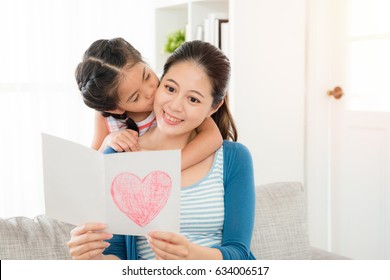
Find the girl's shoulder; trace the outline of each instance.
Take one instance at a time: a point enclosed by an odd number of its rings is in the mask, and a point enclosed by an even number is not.
[[[157,125],[156,118],[156,117],[153,111],[145,118],[145,119],[139,122],[136,122],[137,125],[139,130],[139,135],[141,136],[145,134],[148,130],[156,126]]]
[[[110,133],[113,132],[118,131],[126,127],[126,123],[125,120],[121,119],[114,118],[113,116],[107,116],[109,117],[105,117],[106,126]]]

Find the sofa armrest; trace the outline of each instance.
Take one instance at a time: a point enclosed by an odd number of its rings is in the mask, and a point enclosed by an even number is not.
[[[297,260],[305,260],[309,259],[316,260],[345,260],[350,259],[343,256],[317,248],[311,246],[309,240],[307,218],[307,204],[303,184],[299,182],[278,182],[264,185],[256,186],[256,199],[255,222],[254,230],[252,240],[251,249],[257,259],[272,260],[286,260],[290,259]]]
[[[298,260],[311,259],[311,252],[308,235],[307,214],[306,199],[302,183],[296,182],[279,182],[260,186],[256,186],[256,199],[255,222],[254,230],[252,239],[251,250],[257,259],[274,260],[281,260],[294,259]]]
[[[41,215],[32,219],[25,217],[14,217],[6,219],[0,219],[0,259],[6,260],[56,259],[65,260],[71,258],[66,244],[70,238],[70,232],[75,226],[68,224]]]
[[[339,255],[335,253],[320,249],[315,247],[311,247],[311,250],[312,260],[348,260],[350,259],[344,256],[340,255]]]

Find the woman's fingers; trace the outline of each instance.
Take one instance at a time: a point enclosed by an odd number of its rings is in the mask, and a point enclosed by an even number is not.
[[[72,252],[71,255],[74,260],[95,260],[102,259],[102,254],[104,250],[105,249],[96,249],[92,251],[89,251],[81,255],[72,255]]]
[[[70,254],[73,259],[90,259],[94,258],[98,259],[102,257],[101,253],[110,245],[106,240],[112,238],[112,234],[101,231],[107,227],[103,224],[97,223],[89,223],[77,227],[71,231],[71,238],[67,245],[69,249]]]
[[[179,234],[173,233],[174,232],[157,231],[153,231],[148,234],[149,238],[163,240],[172,243],[179,243],[184,241],[184,240],[186,241],[185,237]]]
[[[95,242],[91,242],[85,243],[81,245],[73,247],[70,248],[70,252],[71,256],[75,259],[91,259],[102,253],[107,247],[109,247],[110,243],[103,241],[93,241]]]
[[[112,238],[112,234],[107,233],[103,232],[97,232],[89,231],[91,232],[84,233],[80,235],[74,236],[73,235],[71,239],[68,243],[68,247],[72,247],[80,245],[97,241],[102,241],[107,240]]]
[[[88,223],[78,226],[71,231],[71,235],[73,236],[77,236],[91,231],[101,231],[105,229],[106,227],[106,225],[101,223]]]
[[[186,259],[189,255],[189,243],[187,239],[181,235],[169,232],[151,232],[148,237],[148,240],[153,250],[158,258],[165,259]]]
[[[152,245],[151,244],[152,249],[155,254],[157,260],[175,260],[184,259],[176,255],[160,249],[159,247]]]

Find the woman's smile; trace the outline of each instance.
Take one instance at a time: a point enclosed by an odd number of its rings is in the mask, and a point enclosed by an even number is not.
[[[183,121],[184,120],[182,120],[171,115],[165,111],[164,110],[163,118],[166,123],[170,125],[176,125]]]

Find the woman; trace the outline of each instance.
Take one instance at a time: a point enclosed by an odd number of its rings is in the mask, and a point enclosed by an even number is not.
[[[78,227],[72,231],[72,237],[68,244],[72,257],[76,259],[147,259],[151,258],[162,259],[253,259],[250,249],[250,244],[254,221],[254,185],[252,161],[249,152],[243,145],[226,140],[221,148],[203,161],[187,169],[182,171],[181,210],[180,234],[169,232],[150,232],[147,237],[134,237],[119,235],[113,236],[104,232],[104,224],[88,224]],[[226,91],[230,74],[230,64],[225,55],[218,49],[209,43],[198,41],[192,41],[184,44],[171,55],[165,65],[162,79],[155,96],[154,109],[158,125],[147,132],[139,140],[140,147],[144,150],[183,149],[196,134],[195,128],[207,118],[212,117],[218,126],[224,139],[236,140],[237,133],[226,102]]]

